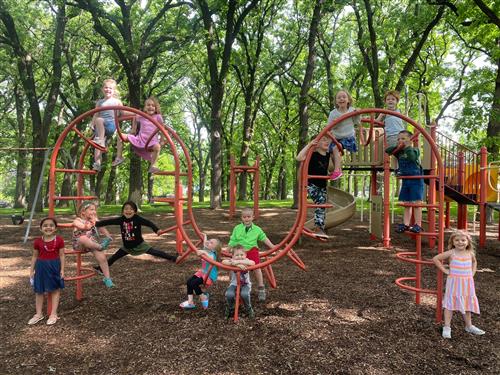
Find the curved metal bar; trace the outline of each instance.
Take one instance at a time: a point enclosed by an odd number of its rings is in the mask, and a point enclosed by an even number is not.
[[[195,250],[202,235],[196,223],[192,209],[192,165],[188,150],[184,143],[173,129],[157,122],[154,118],[134,108],[119,106],[109,106],[108,110],[123,110],[138,114],[152,122],[165,138],[166,142],[172,153],[175,169],[173,173],[175,186],[174,199],[174,212],[178,233],[181,237],[181,241],[188,247],[183,256],[187,255]],[[308,177],[307,168],[313,151],[311,147],[299,168],[299,189],[298,200],[299,206],[294,223],[288,234],[276,246],[261,254],[265,258],[269,258],[262,262],[247,269],[251,270],[265,268],[288,254],[302,235],[307,214],[307,185]],[[383,109],[364,109],[348,113],[332,121],[314,138],[318,141],[324,136],[328,136],[336,143],[336,138],[329,133],[332,128],[347,118],[367,113],[373,117],[375,113],[391,114],[399,117],[416,128],[428,141],[435,156],[439,175],[439,212],[445,212],[442,208],[444,200],[444,184],[443,163],[436,145],[431,137],[424,128],[406,116],[399,113]],[[98,112],[98,107],[79,116],[65,129],[56,142],[51,160],[51,165],[49,189],[49,213],[53,214],[54,210],[53,198],[55,193],[55,162],[61,146],[69,131],[74,129],[76,125],[84,118]],[[186,223],[183,218],[184,204],[187,200],[187,207],[190,223],[198,238],[195,244],[189,237],[184,227]],[[438,246],[438,252],[441,253],[444,249],[444,216],[440,215],[439,219]],[[228,266],[202,255],[200,257],[212,265],[228,270],[238,272],[239,268]],[[81,170],[86,152],[91,145],[97,148],[94,142],[85,138],[86,144],[79,161]],[[181,172],[181,161],[175,142],[180,146],[186,161],[187,173]],[[187,176],[187,198],[182,198],[181,176]],[[302,264],[298,260],[294,252],[290,258],[301,268]],[[369,128],[373,128],[375,122],[372,118]],[[83,185],[79,183],[79,188]]]

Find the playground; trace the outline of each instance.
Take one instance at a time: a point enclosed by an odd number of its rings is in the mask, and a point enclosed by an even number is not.
[[[144,374],[233,373],[364,373],[372,374],[433,372],[497,373],[500,354],[493,343],[499,340],[498,321],[498,224],[485,221],[486,195],[478,186],[486,186],[487,167],[478,168],[481,154],[471,157],[461,151],[449,154],[461,156],[460,163],[447,158],[446,169],[435,142],[435,127],[428,132],[409,118],[399,115],[418,129],[423,139],[428,142],[427,203],[419,204],[426,209],[425,230],[417,234],[392,232],[390,217],[390,188],[383,188],[383,197],[377,188],[377,172],[383,172],[384,186],[391,187],[389,155],[382,153],[385,140],[381,126],[374,119],[374,112],[392,112],[379,109],[366,109],[359,135],[361,149],[356,160],[345,160],[346,168],[371,171],[369,214],[355,210],[356,200],[348,190],[329,186],[327,203],[318,205],[308,200],[304,185],[309,177],[306,158],[299,171],[299,206],[296,210],[285,208],[259,208],[258,195],[254,197],[254,216],[275,246],[270,250],[261,249],[262,267],[268,277],[268,296],[265,302],[252,301],[257,317],[251,320],[237,305],[231,319],[224,319],[224,291],[229,282],[230,266],[209,262],[221,269],[217,283],[210,287],[210,309],[181,310],[178,305],[185,295],[185,281],[199,266],[200,259],[194,255],[202,232],[227,244],[233,227],[239,223],[234,200],[235,176],[229,210],[192,209],[192,171],[188,152],[181,138],[170,128],[154,124],[166,139],[174,162],[172,169],[155,172],[157,178],[174,178],[173,196],[153,198],[165,208],[143,215],[162,226],[159,235],[146,231],[145,240],[156,248],[181,255],[175,264],[145,255],[125,258],[112,268],[115,289],[106,289],[93,269],[95,258],[66,250],[66,286],[59,311],[61,322],[53,327],[42,324],[26,326],[27,306],[32,305],[33,293],[27,282],[31,249],[18,241],[24,228],[4,219],[0,228],[1,248],[2,330],[4,334],[3,373],[140,373]],[[483,314],[476,320],[488,333],[480,338],[465,333],[460,318],[453,321],[454,341],[440,340],[442,274],[428,260],[445,249],[448,229],[469,228],[479,246],[476,283]],[[76,125],[97,110],[92,110],[74,120],[61,134],[51,154],[49,177],[49,214],[54,216],[56,200],[96,200],[86,189],[84,177],[98,172],[85,169],[84,161],[90,147],[107,149],[78,132]],[[60,168],[66,137],[74,130],[84,142],[78,165]],[[327,207],[326,222],[329,239],[319,238],[313,234],[312,208]],[[70,196],[58,196],[57,173],[70,173],[77,176],[75,192]],[[61,234],[69,245],[72,216],[57,215]],[[480,226],[468,221],[467,205],[462,196],[479,206]],[[255,166],[232,166],[235,172],[247,171],[256,174],[253,189],[258,191],[258,161]],[[113,241],[107,255],[119,248],[119,230],[112,228]],[[458,202],[457,216],[452,218],[445,196]],[[465,184],[462,180],[466,166],[475,170],[471,181]],[[324,134],[348,115],[332,122],[323,130]],[[28,224],[36,229],[40,218],[30,219]],[[457,344],[468,349],[457,353],[452,347]],[[120,136],[120,121],[128,121],[117,116],[116,125]],[[477,190],[461,191],[464,185]],[[135,109],[126,107],[128,112],[141,113]],[[456,170],[458,178],[450,178]]]
[[[358,212],[350,221],[331,230],[332,241],[321,242],[306,238],[293,248],[307,266],[307,272],[300,271],[287,257],[273,265],[279,288],[270,289],[266,303],[255,302],[256,318],[250,321],[243,315],[237,324],[223,318],[225,288],[229,282],[228,271],[221,272],[217,284],[211,287],[211,307],[207,310],[182,311],[177,305],[185,296],[185,281],[199,265],[199,258],[191,257],[180,266],[146,255],[125,258],[112,267],[116,288],[107,291],[99,278],[86,279],[82,303],[75,300],[75,284],[68,281],[60,307],[61,322],[52,327],[42,324],[29,327],[25,322],[32,313],[33,293],[27,281],[31,249],[19,243],[24,229],[2,218],[0,233],[0,265],[2,351],[0,374],[189,374],[194,372],[204,374],[260,373],[264,374],[329,373],[372,374],[403,373],[407,374],[444,373],[494,374],[499,367],[499,325],[498,272],[500,268],[495,225],[488,225],[486,247],[478,252],[478,269],[476,284],[482,309],[477,321],[488,333],[478,338],[464,332],[462,319],[453,319],[454,341],[440,339],[440,325],[434,322],[435,306],[434,297],[423,297],[421,305],[414,304],[415,296],[398,288],[394,282],[397,277],[414,273],[414,266],[397,260],[394,254],[408,249],[413,241],[405,235],[394,235],[392,249],[386,250],[378,241],[370,241],[366,221],[361,222]],[[265,229],[272,241],[279,242],[293,222],[297,211],[288,209],[261,209],[257,223]],[[239,219],[230,219],[227,211],[195,210],[198,223],[208,234],[227,242],[231,228]],[[158,249],[173,251],[175,245],[174,236],[159,237],[149,232],[144,238]],[[425,283],[432,287],[435,282],[436,269],[427,266],[424,272]],[[114,240],[108,254],[112,253],[119,242],[119,232],[113,230]],[[94,257],[85,255],[84,264],[95,265]],[[68,272],[73,272],[74,260],[67,256]],[[167,218],[157,215],[146,215],[150,220],[159,221]],[[61,230],[66,241],[70,232]]]

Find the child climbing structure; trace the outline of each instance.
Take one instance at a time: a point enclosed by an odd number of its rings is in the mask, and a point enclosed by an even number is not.
[[[421,205],[428,208],[429,228],[425,232],[415,235],[416,251],[401,254],[402,260],[416,264],[417,276],[408,278],[401,278],[396,281],[401,287],[414,291],[419,302],[420,293],[428,293],[437,294],[436,319],[441,320],[441,296],[435,290],[423,290],[419,283],[420,267],[431,263],[421,258],[421,249],[422,237],[427,237],[431,243],[437,242],[437,251],[442,253],[444,246],[444,167],[443,162],[437,146],[432,138],[424,128],[406,116],[383,109],[363,109],[343,116],[333,121],[315,139],[328,136],[338,143],[329,132],[337,123],[352,115],[369,115],[361,120],[364,126],[360,127],[360,141],[362,148],[356,157],[352,159],[351,165],[372,170],[372,199],[376,192],[376,171],[384,171],[385,186],[389,186],[389,157],[383,154],[384,144],[383,125],[375,120],[375,114],[382,113],[397,115],[414,127],[430,145],[431,153],[431,162],[428,175],[424,177],[430,181],[429,188],[428,203]],[[154,118],[134,108],[119,106],[111,106],[106,109],[116,111],[115,122],[118,134],[122,139],[121,124],[136,115],[140,115],[153,123],[166,141],[162,151],[169,153],[173,160],[173,170],[159,171],[154,173],[155,178],[171,178],[174,182],[172,197],[153,197],[154,202],[164,202],[172,205],[175,224],[161,230],[160,233],[174,232],[176,239],[176,249],[180,256],[178,263],[184,261],[202,242],[202,232],[197,226],[192,207],[193,191],[192,163],[187,148],[174,130],[157,122]],[[85,200],[97,200],[97,197],[86,193],[89,184],[84,178],[99,173],[86,167],[93,153],[88,149],[99,149],[104,152],[110,152],[107,148],[96,143],[80,130],[98,109],[94,109],[79,116],[65,128],[55,144],[51,159],[49,178],[49,214],[54,216],[55,202],[62,200],[78,202]],[[285,256],[303,270],[306,266],[293,250],[294,245],[302,235],[311,235],[306,225],[307,210],[316,206],[307,201],[307,182],[308,178],[307,167],[312,151],[310,151],[301,166],[299,173],[299,204],[295,220],[285,237],[273,248],[261,253],[262,263],[247,268],[251,270],[262,268],[272,287],[276,287],[276,281],[271,265]],[[331,216],[333,226],[353,216],[355,204],[354,198],[348,194],[330,189],[333,196],[323,207],[328,208],[336,207]],[[69,136],[75,134],[80,143],[78,164],[70,167],[60,165],[59,154],[62,149],[69,148]],[[76,194],[64,196],[57,195],[56,184],[62,174],[76,176]],[[85,275],[81,266],[81,254],[77,254],[77,274],[75,278],[80,285],[77,289],[77,298],[81,299],[81,279],[94,276],[91,269]],[[390,240],[388,214],[388,188],[383,192],[387,198],[384,203],[384,244],[388,246]],[[229,266],[202,256],[209,264],[225,269],[240,272],[239,268]],[[442,289],[442,274],[438,272],[437,291]],[[235,320],[238,319],[239,298],[236,298]],[[415,286],[406,286],[405,281],[415,281]],[[120,116],[118,111],[125,111],[127,116]],[[436,208],[440,214],[436,219]],[[335,216],[342,216],[342,220],[338,220]],[[340,209],[344,209],[344,213],[340,214]],[[237,295],[240,289],[238,285]]]
[[[428,185],[426,203],[419,204],[411,203],[399,204],[403,206],[422,207],[427,210],[427,222],[426,229],[420,233],[406,233],[415,239],[415,251],[403,252],[396,255],[400,260],[415,264],[416,276],[398,278],[395,283],[402,288],[416,293],[416,304],[420,302],[421,293],[436,294],[436,320],[441,320],[441,293],[436,292],[442,290],[442,274],[438,272],[436,289],[423,289],[421,281],[421,271],[423,265],[432,266],[432,261],[422,259],[422,239],[426,238],[430,248],[434,248],[437,241],[437,252],[442,253],[444,246],[444,228],[449,226],[449,199],[455,199],[459,203],[479,205],[481,214],[480,246],[484,246],[485,236],[485,210],[487,205],[494,207],[498,204],[498,191],[491,187],[497,185],[498,168],[487,164],[487,148],[482,148],[480,153],[464,152],[467,148],[455,143],[455,150],[450,145],[450,141],[443,142],[444,135],[437,133],[435,125],[430,127],[430,132],[419,124],[398,112],[379,109],[363,109],[345,115],[329,124],[316,139],[329,134],[328,130],[350,116],[365,115],[361,121],[363,125],[359,129],[360,149],[357,154],[350,154],[344,161],[344,169],[371,171],[371,191],[372,211],[370,232],[373,238],[380,238],[386,248],[390,246],[390,181],[390,157],[383,152],[387,145],[384,133],[384,124],[373,119],[377,113],[389,114],[400,118],[415,128],[414,144],[418,147],[419,139],[424,142],[424,160],[425,176],[402,176],[397,179],[412,178],[423,178]],[[462,208],[462,215],[459,208],[459,228],[466,225],[466,209]],[[383,195],[379,194],[377,172],[383,172]],[[456,187],[450,186],[450,182],[458,179],[452,176],[461,176]],[[303,167],[302,178],[308,169]],[[334,215],[335,209],[326,215]],[[496,199],[496,203],[487,200]],[[448,160],[455,160],[451,164]],[[450,168],[450,164],[457,168]],[[446,203],[446,209],[442,208]]]
[[[169,203],[172,207],[175,224],[159,231],[160,234],[171,232],[175,233],[176,241],[176,249],[180,256],[177,263],[181,263],[200,246],[203,238],[202,231],[198,228],[192,209],[192,181],[192,163],[186,146],[173,129],[157,122],[154,118],[143,112],[134,108],[119,106],[108,106],[107,110],[115,111],[115,123],[119,137],[124,140],[121,128],[123,122],[131,119],[136,115],[140,115],[153,123],[166,141],[163,151],[168,152],[173,160],[173,170],[159,171],[154,173],[155,178],[168,177],[174,180],[172,197],[154,197],[152,201]],[[100,149],[103,153],[110,152],[107,148],[96,143],[81,130],[85,125],[99,109],[94,109],[79,116],[67,126],[56,141],[51,158],[49,177],[49,215],[55,215],[55,203],[62,200],[80,202],[86,200],[98,200],[97,196],[86,193],[89,185],[85,178],[99,172],[87,168],[90,164],[92,155],[91,149]],[[260,254],[263,260],[260,264],[247,268],[251,270],[259,268],[263,269],[272,287],[276,287],[276,282],[271,264],[286,256],[291,259],[299,268],[306,269],[304,264],[292,248],[301,236],[305,219],[305,207],[300,207],[295,222],[285,238],[273,248]],[[80,143],[78,163],[68,168],[60,156],[62,150],[68,147],[73,138],[69,136],[75,134]],[[56,189],[56,184],[62,174],[68,174],[76,177],[76,189],[73,195],[62,196]],[[81,299],[83,294],[82,279],[94,276],[94,271],[81,267],[81,253],[69,252],[77,255],[77,274],[74,278],[77,282],[77,299]],[[225,269],[240,272],[239,268],[228,266],[202,256],[209,264]],[[238,319],[239,300],[237,297],[235,309],[235,320]],[[70,227],[69,223],[63,223],[61,227]],[[120,111],[128,115],[120,117]]]

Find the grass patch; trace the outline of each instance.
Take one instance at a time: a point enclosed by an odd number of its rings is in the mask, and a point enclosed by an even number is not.
[[[141,207],[141,213],[148,214],[158,213],[159,214],[171,213],[173,210],[169,204],[161,203],[154,203],[152,204],[143,204]],[[292,200],[267,200],[265,201],[259,201],[259,208],[286,208],[288,209],[292,207]],[[99,208],[99,216],[121,215],[121,204],[118,205],[114,204],[112,205],[101,205]],[[68,216],[75,215],[74,206],[60,208],[56,208],[56,216]],[[6,208],[0,208],[0,216],[5,216],[9,217],[14,214],[20,214],[24,211],[22,209]],[[356,198],[356,209],[360,212],[362,203],[366,213],[370,206],[369,200],[362,198]],[[236,206],[237,212],[245,207],[253,207],[253,201],[238,201]],[[193,202],[193,209],[206,209],[210,208],[210,202]],[[451,201],[450,208],[450,214],[453,219],[457,217],[458,204]],[[468,214],[469,220],[472,220],[475,211],[479,212],[479,206],[468,206]],[[397,198],[394,204],[394,210],[396,215],[403,215],[403,207],[397,206]],[[48,209],[44,209],[43,213],[35,213],[35,217],[40,218],[48,215]],[[498,222],[499,218],[499,212],[494,210],[493,222]],[[229,202],[223,202],[222,209],[229,210]],[[29,211],[25,210],[24,213],[25,218],[29,218]]]

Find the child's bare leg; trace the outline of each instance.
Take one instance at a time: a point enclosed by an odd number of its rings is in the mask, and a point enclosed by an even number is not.
[[[116,159],[121,159],[123,156],[123,142],[119,136],[117,139],[117,152]]]
[[[412,211],[411,207],[404,207],[404,211],[403,220],[404,224],[408,226],[410,225],[411,215],[412,217]]]
[[[151,163],[151,167],[156,167],[157,162],[160,152],[160,144],[156,144],[150,148],[151,152],[151,156],[152,158]]]
[[[38,292],[35,296],[35,300],[36,314],[38,316],[43,316],[43,311],[44,294],[40,294]]]
[[[110,273],[106,255],[104,252],[96,251],[92,251],[92,252],[98,263],[101,269],[103,274],[105,278],[110,278]]]
[[[264,287],[264,284],[262,270],[260,269],[255,269],[254,272],[255,278],[256,276],[257,283],[259,288],[262,287]]]
[[[102,146],[106,145],[105,144],[105,132],[104,121],[102,118],[98,117],[94,120],[95,131],[96,133],[94,140],[98,144]],[[99,149],[95,149],[94,160],[97,164],[101,162],[101,157],[102,153]]]
[[[450,327],[452,316],[453,312],[449,310],[445,309],[444,310],[444,326],[446,327]]]
[[[420,207],[414,207],[413,210],[415,221],[415,223],[421,226],[422,222],[422,208]],[[422,202],[413,202],[419,204]]]
[[[334,169],[335,172],[340,172],[342,168],[342,160],[341,155],[338,149],[338,147],[335,147],[333,150]]]
[[[51,297],[51,301],[52,305],[51,313],[49,318],[57,318],[58,316],[57,312],[60,299],[60,289],[56,289],[58,290],[55,290],[50,293]]]
[[[192,305],[193,303],[194,305],[194,295],[192,294],[188,294],[187,297],[188,303]]]
[[[81,236],[78,240],[80,247],[93,251],[98,250],[98,251],[102,250],[102,246],[98,243],[94,241],[90,238],[86,236]]]
[[[122,163],[123,161],[123,142],[127,142],[128,142],[128,138],[127,134],[122,134],[123,138],[124,136],[124,141],[118,136],[117,139],[117,154],[115,159],[112,164],[114,166],[116,166]]]
[[[467,312],[463,315],[464,317],[465,324],[466,328],[470,328],[472,325],[471,316],[471,312],[469,311],[465,311]]]

